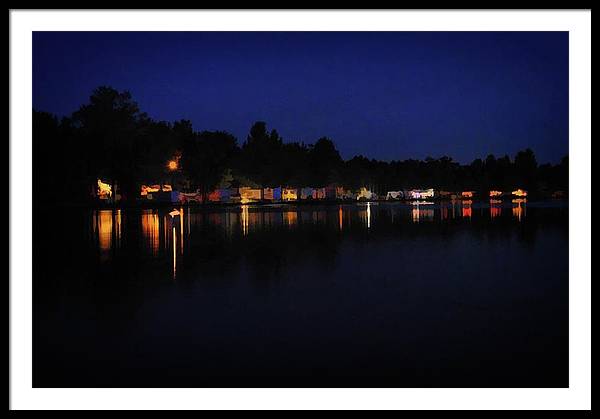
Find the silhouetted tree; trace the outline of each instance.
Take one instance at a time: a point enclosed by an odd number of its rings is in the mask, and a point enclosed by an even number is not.
[[[534,154],[532,150],[528,148],[528,149],[518,152],[515,157],[514,163],[516,175],[517,177],[526,189],[533,189],[535,186],[535,179],[537,167],[537,162]]]
[[[237,141],[234,136],[228,133],[219,131],[204,131],[199,134],[185,138],[180,162],[183,171],[189,179],[193,187],[197,188],[203,195],[204,197],[217,186],[229,168],[237,150]]]
[[[125,200],[137,197],[139,190],[138,179],[142,148],[139,142],[140,138],[138,129],[140,121],[147,117],[139,111],[137,103],[133,101],[129,92],[121,92],[109,87],[98,87],[93,93],[88,104],[82,106],[73,115],[73,120],[85,145],[85,157],[88,161],[90,168],[111,182],[115,192],[117,183]]]
[[[275,186],[278,182],[278,169],[279,165],[278,161],[281,155],[282,141],[275,129],[268,133],[265,122],[259,121],[254,123],[246,140],[242,147],[241,165],[241,169],[244,174],[254,181],[265,186]]]
[[[343,161],[333,142],[326,137],[322,137],[310,148],[309,155],[309,164],[311,185],[315,187],[322,187],[330,183],[341,180],[340,172]]]
[[[568,156],[564,157],[559,164],[538,164],[534,152],[529,149],[517,152],[513,162],[508,155],[496,158],[493,154],[463,166],[448,157],[387,161],[379,161],[359,155],[344,162],[333,141],[326,137],[319,138],[312,146],[297,142],[284,142],[275,129],[268,131],[266,122],[256,121],[241,149],[232,135],[221,131],[194,131],[190,121],[183,120],[172,123],[152,120],[140,110],[128,92],[120,92],[110,87],[99,87],[93,91],[88,103],[83,105],[69,117],[60,120],[48,113],[33,110],[34,196],[46,202],[87,202],[94,196],[97,178],[109,181],[127,200],[139,196],[139,182],[161,183],[167,179],[172,180],[175,174],[185,180],[185,184],[206,194],[217,186],[263,186],[322,187],[332,182],[353,190],[365,186],[378,193],[394,190],[431,187],[440,190],[458,191],[472,189],[485,193],[492,188],[507,191],[522,187],[533,193],[549,193],[554,190],[568,190]],[[176,172],[168,169],[167,164],[170,159],[179,159],[179,167]]]

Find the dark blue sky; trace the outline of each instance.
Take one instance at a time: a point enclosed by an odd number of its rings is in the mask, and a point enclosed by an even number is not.
[[[36,32],[33,36],[33,104],[35,109],[51,112],[61,116],[70,114],[87,101],[92,90],[99,85],[109,85],[121,90],[129,90],[144,112],[158,120],[190,119],[195,129],[224,130],[234,133],[241,145],[254,121],[263,120],[287,141],[313,142],[321,136],[331,137],[345,159],[358,154],[384,160],[449,156],[463,163],[490,154],[513,156],[519,150],[530,146],[540,162],[555,162],[568,153],[568,32],[169,32]]]

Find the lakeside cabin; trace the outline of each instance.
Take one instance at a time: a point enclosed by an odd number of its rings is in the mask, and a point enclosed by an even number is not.
[[[282,189],[281,187],[278,187],[274,188],[263,188],[263,194],[262,198],[263,200],[272,201],[280,201],[282,198]]]
[[[175,203],[180,202],[180,195],[179,191],[174,191],[171,185],[167,184],[161,185],[157,184],[155,185],[149,185],[151,186],[143,185],[141,187],[140,194],[144,199],[155,202],[164,203]]]
[[[239,190],[240,201],[242,204],[252,202],[257,202],[262,200],[262,189],[258,188],[244,187],[240,187]]]
[[[97,179],[97,197],[101,200],[105,200],[109,201],[112,196],[112,188],[110,184],[102,182],[102,180],[101,179]]]
[[[416,200],[423,199],[430,199],[434,198],[435,192],[434,194],[434,189],[430,188],[428,189],[420,190],[414,189],[416,190],[410,190],[407,195],[408,199]]]
[[[298,198],[298,190],[294,188],[283,188],[282,193],[282,200],[285,201],[296,201]]]
[[[386,196],[386,200],[399,200],[404,198],[404,192],[402,191],[388,191]]]
[[[526,191],[522,189],[516,189],[518,190],[512,191],[512,195],[520,198],[524,198],[527,197],[527,191]]]
[[[494,190],[490,190],[489,193],[489,197],[492,198],[499,198],[504,195],[502,191]]]
[[[197,191],[193,192],[181,192],[174,190],[170,184],[154,184],[152,185],[141,185],[140,198],[144,201],[150,201],[158,203],[201,203],[205,201],[209,203],[230,203],[285,202],[302,200],[307,201],[343,200],[362,201],[369,201],[383,199],[390,201],[398,200],[417,201],[429,200],[434,198],[470,201],[478,196],[478,192],[471,190],[457,192],[443,191],[436,191],[432,188],[388,191],[385,196],[378,197],[378,195],[365,186],[354,191],[332,184],[320,188],[310,187],[294,188],[286,187],[270,187],[262,188],[250,187],[228,188],[218,188],[205,195]],[[107,202],[118,201],[121,197],[113,191],[114,186],[97,178],[97,187],[94,193],[99,200]],[[490,190],[485,193],[491,199],[498,200],[508,197],[524,199],[529,195],[526,190],[520,188],[513,191],[505,192],[498,190]],[[554,198],[564,198],[567,194],[563,191],[556,191],[550,195]]]
[[[372,200],[377,199],[377,195],[369,190],[365,187],[361,187],[358,192],[356,196],[356,200]]]

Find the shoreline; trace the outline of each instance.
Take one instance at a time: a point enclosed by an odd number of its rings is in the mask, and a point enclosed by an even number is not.
[[[206,203],[188,202],[184,203],[178,202],[171,203],[167,202],[104,203],[41,203],[35,203],[33,208],[39,208],[51,206],[59,208],[88,209],[163,209],[178,207],[206,210],[233,208],[239,208],[244,205],[255,207],[288,206],[334,206],[356,204],[394,204],[417,205],[438,205],[444,203],[475,205],[483,204],[490,205],[491,200],[501,201],[492,203],[498,205],[513,204],[512,199],[525,199],[525,203],[553,203],[568,204],[569,198],[549,198],[539,197],[515,198],[511,197],[503,199],[478,199],[474,198],[468,199],[456,199],[456,200],[437,198],[426,200],[387,200],[383,199],[375,200],[306,200],[284,201],[258,201],[242,203],[238,202],[212,202]]]

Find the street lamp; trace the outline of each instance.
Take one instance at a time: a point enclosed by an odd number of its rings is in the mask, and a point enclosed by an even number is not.
[[[178,164],[177,160],[170,160],[167,165],[167,167],[169,170],[170,171],[176,171],[178,168]]]

